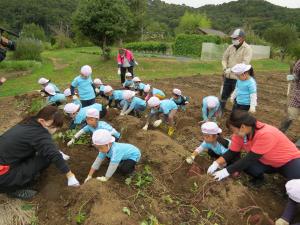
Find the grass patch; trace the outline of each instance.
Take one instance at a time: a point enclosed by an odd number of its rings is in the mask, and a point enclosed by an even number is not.
[[[6,60],[0,63],[0,70],[7,71],[5,72],[16,71],[23,71],[36,69],[41,67],[42,65],[42,63],[37,61],[29,60],[12,61],[8,61]]]
[[[100,77],[104,82],[108,83],[112,81],[119,80],[117,73],[117,66],[116,57],[117,49],[112,49],[112,59],[105,62],[101,61],[100,48],[96,47],[84,47],[82,48],[62,49],[58,50],[46,51],[42,53],[43,62],[40,64],[34,61],[5,61],[0,64],[0,71],[3,69],[14,70],[28,68],[34,68],[30,74],[25,76],[10,79],[0,88],[0,97],[7,96],[11,96],[28,92],[39,89],[41,87],[37,84],[37,80],[42,76],[49,78],[61,88],[61,90],[68,87],[72,81],[74,77],[78,75],[81,66],[87,64],[91,65],[93,69],[93,78]],[[135,68],[135,73],[143,79],[147,79],[174,78],[180,76],[204,75],[217,74],[221,74],[222,69],[220,61],[214,61],[204,62],[194,58],[166,58],[157,56],[155,57],[142,57],[136,54],[136,59],[140,65]],[[275,60],[261,60],[253,62],[256,73],[265,72],[287,72],[289,69],[289,65]],[[56,69],[51,59],[56,58],[58,62],[62,64],[68,64],[68,66],[61,69]]]

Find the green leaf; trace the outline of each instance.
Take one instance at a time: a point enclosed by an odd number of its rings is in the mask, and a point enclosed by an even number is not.
[[[130,177],[125,179],[125,184],[130,185],[132,181],[132,178]]]
[[[129,208],[127,207],[123,207],[122,211],[129,216],[131,215],[131,212]]]

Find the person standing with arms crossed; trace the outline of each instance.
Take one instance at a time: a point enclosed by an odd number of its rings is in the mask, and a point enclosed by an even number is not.
[[[223,83],[221,89],[221,112],[224,112],[226,105],[227,100],[235,89],[237,79],[236,74],[232,73],[231,68],[237,64],[243,63],[249,65],[251,61],[252,57],[252,50],[250,46],[245,42],[245,33],[242,29],[238,28],[233,32],[231,36],[232,40],[232,44],[226,50],[223,55],[222,63],[223,71]]]

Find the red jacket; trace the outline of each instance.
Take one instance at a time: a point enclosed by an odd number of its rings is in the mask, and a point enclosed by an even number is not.
[[[117,60],[119,68],[120,66],[121,68],[124,62],[124,58],[126,57],[130,65],[133,66],[135,65],[134,61],[134,57],[132,52],[126,49],[122,49],[125,51],[124,57],[119,54],[121,53],[118,53]]]

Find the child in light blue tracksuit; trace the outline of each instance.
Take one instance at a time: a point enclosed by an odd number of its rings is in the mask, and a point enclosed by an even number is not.
[[[217,120],[217,118],[220,112],[220,103],[219,99],[215,96],[208,96],[204,98],[203,97],[202,106],[202,118],[203,122],[211,121],[216,122]]]
[[[123,94],[124,90],[114,90],[111,86],[107,85],[104,89],[104,95],[108,97],[108,107],[112,107],[112,103],[114,102],[114,107],[121,109],[121,105],[120,104],[123,99]]]
[[[80,107],[80,105],[77,105],[73,103],[69,103],[65,105],[64,110],[66,113],[70,115],[70,116],[73,120],[70,126],[70,129],[75,129],[77,125],[79,125],[85,122],[86,118],[86,113],[88,109],[94,108],[98,110],[100,115],[99,114],[99,118],[103,118],[106,114],[106,108],[101,105],[102,104],[96,103],[95,104],[85,107]]]
[[[146,125],[143,128],[143,130],[147,130],[150,122],[153,118],[157,119],[153,124],[154,127],[158,127],[163,121],[164,120],[167,124],[168,122],[168,136],[172,136],[175,130],[174,125],[175,116],[177,111],[178,107],[172,100],[168,99],[163,100],[159,100],[159,98],[154,96],[149,99],[147,103],[148,105],[151,109],[150,113],[147,119]],[[159,119],[159,114],[163,114],[163,120]]]
[[[181,90],[175,88],[174,90],[173,88],[173,96],[170,100],[174,101],[175,103],[178,107],[178,109],[181,109],[182,111],[186,111],[186,105],[189,104],[189,97],[185,96],[183,96]]]
[[[81,74],[75,78],[71,84],[71,88],[70,86],[72,96],[76,95],[75,94],[75,89],[77,88],[82,107],[87,107],[85,106],[93,105],[95,102],[96,93],[95,92],[95,88],[93,82],[91,78],[92,70],[90,66],[86,65],[81,68]]]
[[[43,77],[39,79],[38,82],[41,86],[42,84],[43,90],[42,88],[41,92],[44,92],[45,88],[45,87],[49,85],[53,87],[56,93],[60,93],[60,91],[58,87],[48,79],[45,78]]]
[[[58,93],[56,93],[55,88],[50,84],[46,86],[44,90],[47,97],[47,103],[48,105],[52,105],[59,106],[65,103],[66,102],[66,98],[65,98],[64,94]]]
[[[124,89],[130,90],[134,90],[134,84],[133,80],[132,75],[130,72],[127,72],[125,76],[125,82],[123,84]]]
[[[102,129],[108,130],[116,139],[117,142],[120,139],[121,135],[118,131],[117,131],[109,124],[103,121],[99,121],[100,117],[100,114],[98,110],[94,108],[90,108],[86,110],[86,121],[87,125],[85,126],[75,134],[73,138],[68,142],[67,146],[69,146],[75,143],[75,140],[79,138],[82,135],[86,133],[93,133],[97,130]]]
[[[80,99],[71,95],[71,91],[70,88],[68,88],[64,90],[64,94],[67,100],[67,103],[73,103],[81,106],[82,108],[81,101],[79,100]]]
[[[98,170],[102,164],[102,163],[107,157],[109,160],[109,165],[105,176],[97,177],[96,179],[102,182],[108,181],[116,171],[125,176],[133,173],[135,169],[136,164],[137,164],[141,157],[141,153],[139,149],[133,145],[125,143],[119,143],[115,142],[115,138],[111,134],[110,132],[106,130],[101,129],[94,132],[92,138],[93,144],[99,152],[99,153],[92,166],[86,179],[85,178],[85,183],[89,181],[92,177],[96,170]]]
[[[107,98],[104,94],[104,90],[105,86],[99,78],[95,78],[97,79],[94,79],[94,84],[96,95],[96,96],[100,96],[107,99]]]
[[[147,101],[152,97],[154,96],[157,97],[161,100],[165,99],[166,97],[165,93],[162,91],[158,89],[151,87],[152,86],[148,84],[146,85],[145,85],[144,89],[145,99]]]
[[[234,103],[233,110],[243,110],[248,111],[252,113],[256,113],[257,99],[257,86],[256,82],[254,78],[253,79],[254,75],[253,69],[251,65],[241,64],[237,64],[231,69],[233,73],[235,73],[238,78],[235,89],[231,96],[231,101]]]
[[[128,90],[123,92],[123,98],[124,98],[121,102],[122,110],[120,116],[121,114],[121,116],[130,114],[131,112],[138,117],[140,117],[142,112],[144,112],[146,109],[146,101],[145,101],[138,97],[135,97],[136,92]]]
[[[207,151],[209,155],[210,156],[214,159],[218,159],[219,157],[223,155],[229,150],[230,142],[230,141],[226,139],[221,136],[222,131],[215,122],[204,122],[206,123],[202,124],[201,129],[203,136],[204,140],[200,145],[199,147],[195,149],[195,150],[186,160],[187,163],[192,164],[196,156],[200,154],[205,151]],[[208,173],[211,172],[209,168]]]
[[[134,86],[134,90],[138,92],[139,96],[144,96],[144,90],[145,84],[141,82],[140,78],[136,76],[136,77],[133,78]]]

